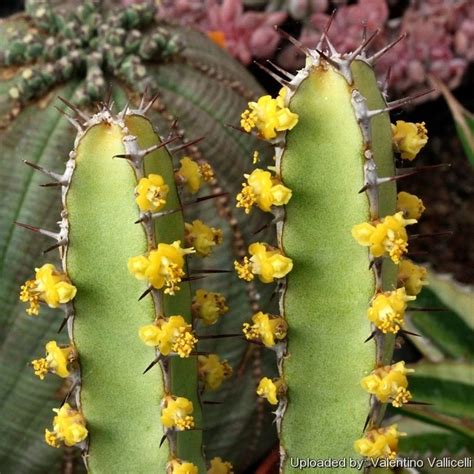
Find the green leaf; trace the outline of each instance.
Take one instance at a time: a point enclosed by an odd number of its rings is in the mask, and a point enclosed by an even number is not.
[[[458,316],[462,318],[471,329],[474,329],[474,289],[470,286],[461,284],[452,279],[449,275],[445,275],[439,274],[433,271],[429,271],[428,275],[429,287],[436,295],[442,303],[454,311]]]
[[[474,115],[462,106],[452,94],[448,88],[439,80],[431,76],[430,79],[443,95],[450,109],[454,119],[459,138],[463,145],[466,154],[472,166],[474,166]]]
[[[427,454],[434,455],[438,455],[448,452],[450,455],[457,454],[468,447],[472,450],[473,446],[467,446],[465,437],[456,434],[451,431],[413,419],[407,417],[403,417],[396,421],[400,431],[407,434],[400,439],[400,454],[405,457],[412,458],[417,458],[422,457]]]
[[[425,287],[421,293],[417,296],[416,307],[437,308],[443,309],[443,311],[410,312],[409,320],[412,324],[407,328],[421,335],[424,340],[418,337],[414,337],[411,339],[424,353],[425,349],[428,357],[437,361],[443,358],[464,358],[468,360],[474,360],[474,331],[467,323],[465,318],[461,317],[454,311],[448,308],[430,288]],[[431,348],[436,350],[434,357]]]
[[[409,386],[414,401],[427,403],[431,405],[405,405],[401,411],[406,415],[455,432],[474,440],[474,366],[466,363],[449,362],[440,364],[427,363],[423,362],[410,367],[415,368],[415,372],[409,376]]]

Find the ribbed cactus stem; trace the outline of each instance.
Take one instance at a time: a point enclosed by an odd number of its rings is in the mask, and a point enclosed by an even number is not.
[[[46,441],[51,445],[79,443],[90,472],[174,472],[176,463],[187,462],[202,470],[205,466],[201,453],[202,423],[198,393],[197,357],[191,355],[197,341],[192,332],[191,294],[186,275],[185,253],[195,250],[181,250],[185,240],[185,227],[171,156],[165,146],[174,139],[165,140],[158,135],[144,114],[144,109],[131,110],[127,107],[117,115],[111,113],[109,105],[105,105],[99,113],[84,121],[84,115],[70,119],[79,131],[63,175],[35,167],[61,184],[63,207],[59,233],[37,230],[57,240],[62,255],[63,275],[53,272],[49,280],[37,276],[37,288],[54,284],[60,277],[63,281],[58,297],[67,290],[69,295],[63,304],[70,341],[69,362],[62,360],[59,349],[51,356],[51,345],[47,358],[34,361],[35,372],[42,377],[51,370],[61,376],[70,376],[71,384],[66,402],[74,402],[75,408],[65,404],[55,419],[53,432],[47,432]],[[161,245],[169,257],[162,258],[158,272],[148,276],[148,287],[130,275],[146,271],[130,262],[148,262],[146,255],[160,252]],[[181,322],[181,329],[169,332],[170,347],[164,349],[163,336],[150,343],[140,327],[157,332],[155,324],[166,332],[166,324],[173,319]],[[24,293],[30,300],[32,310],[38,312],[34,294],[25,286]],[[59,423],[61,419],[65,425],[76,422],[74,434],[68,435]],[[161,213],[151,213],[153,204],[163,209]],[[182,337],[180,344],[172,345],[175,337]],[[142,340],[149,346],[156,346],[154,351],[139,340],[139,328]],[[159,448],[166,437],[168,447]],[[54,356],[56,363],[47,362]]]
[[[281,310],[290,325],[287,360],[283,361],[282,374],[290,390],[288,407],[282,423],[282,446],[289,457],[304,458],[312,443],[318,447],[318,458],[348,458],[354,455],[352,441],[360,436],[370,409],[368,396],[359,386],[359,380],[373,367],[375,355],[373,341],[363,342],[372,331],[365,315],[370,298],[385,285],[388,289],[395,284],[395,280],[382,277],[382,262],[375,262],[370,270],[366,251],[353,240],[350,230],[355,223],[372,220],[395,211],[395,189],[391,184],[382,189],[371,185],[366,195],[357,193],[366,183],[376,183],[378,170],[393,175],[393,160],[390,125],[388,116],[370,117],[368,111],[385,106],[370,68],[360,60],[339,64],[343,72],[319,59],[314,62],[309,58],[309,66],[295,78],[296,92],[288,98],[291,110],[300,116],[298,126],[287,133],[285,146],[276,163],[283,180],[293,191],[293,197],[286,209],[285,221],[279,225],[279,237],[283,250],[295,261],[295,268],[288,277],[287,287],[281,301]],[[376,337],[379,353],[386,337]],[[282,464],[286,472],[293,472],[286,458]],[[384,200],[384,211],[380,210],[380,200]],[[359,71],[358,77],[354,77],[353,68]]]
[[[411,160],[427,141],[424,124],[398,123],[392,132],[388,111],[405,104],[407,99],[387,104],[371,67],[379,53],[368,59],[365,49],[374,36],[364,40],[353,53],[339,54],[324,33],[316,49],[310,50],[285,34],[306,56],[306,66],[295,75],[269,73],[283,86],[277,98],[263,96],[242,114],[241,126],[248,132],[257,129],[256,134],[275,146],[275,176],[258,168],[248,176],[236,204],[249,212],[253,206],[274,214],[278,244],[276,249],[260,243],[249,246],[251,257],[235,265],[240,278],[250,280],[257,276],[266,284],[279,279],[280,317],[253,315],[253,326],[243,328],[247,338],[259,338],[276,352],[280,374],[278,380],[262,379],[256,392],[278,407],[275,412],[281,443],[281,473],[299,472],[302,467],[311,467],[322,473],[340,472],[341,465],[322,462],[326,460],[339,460],[357,472],[362,464],[349,466],[348,460],[357,458],[356,452],[373,460],[381,457],[392,458],[396,456],[399,433],[395,426],[380,428],[387,401],[396,407],[410,401],[404,363],[391,365],[396,333],[402,328],[406,302],[416,298],[397,278],[397,266],[407,251],[408,242],[405,227],[418,219],[396,196],[394,147]],[[307,457],[313,459],[314,465],[305,465]],[[418,199],[412,195],[409,207]]]

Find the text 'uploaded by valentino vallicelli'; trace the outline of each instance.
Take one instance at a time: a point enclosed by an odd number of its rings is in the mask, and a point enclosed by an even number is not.
[[[472,457],[454,458],[446,456],[442,457],[431,457],[424,459],[413,459],[405,458],[372,460],[356,458],[343,458],[339,459],[331,458],[324,459],[306,458],[295,458],[291,457],[288,462],[291,467],[301,470],[318,469],[322,468],[347,469],[354,469],[361,470],[367,467],[390,468],[422,468],[426,467],[435,468],[445,468],[472,469]]]

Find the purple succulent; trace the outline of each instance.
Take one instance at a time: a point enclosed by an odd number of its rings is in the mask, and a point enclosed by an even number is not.
[[[426,87],[427,74],[435,75],[452,88],[458,85],[469,63],[474,60],[474,0],[411,0],[401,18],[389,18],[388,0],[360,0],[356,3],[348,5],[346,0],[288,0],[277,3],[283,11],[274,11],[275,2],[268,1],[266,11],[254,11],[251,6],[244,8],[243,0],[161,0],[159,7],[159,16],[199,28],[244,64],[249,64],[253,58],[272,58],[275,54],[280,38],[274,29],[274,25],[280,25],[289,15],[303,24],[299,40],[306,46],[315,47],[329,19],[327,11],[335,6],[339,8],[331,26],[330,38],[339,51],[352,51],[360,44],[363,24],[370,33],[380,28],[380,32],[370,46],[375,50],[381,48],[405,32],[409,36],[380,59],[377,67],[380,72],[391,68],[391,90],[397,95],[414,93]],[[302,66],[304,58],[293,45],[288,45],[279,54],[277,60],[283,67],[292,70]],[[127,3],[133,3],[141,0],[121,0]]]
[[[380,28],[379,36],[371,43],[374,50],[379,49],[404,33],[408,34],[407,38],[397,45],[379,60],[377,68],[380,72],[391,68],[391,89],[398,95],[412,94],[427,88],[427,74],[433,74],[452,88],[458,85],[470,60],[474,60],[474,2],[467,0],[463,1],[443,0],[412,1],[401,19],[390,19],[386,0],[361,0],[356,4],[342,6],[333,21],[329,37],[339,51],[353,51],[360,43],[363,24],[370,33]],[[316,44],[329,19],[329,14],[317,13],[312,15],[303,28],[300,39],[303,44],[312,47]],[[289,46],[279,55],[279,64],[291,69],[302,66],[302,58],[293,46]]]
[[[241,0],[224,0],[220,3],[216,0],[207,0],[207,17],[203,25],[206,32],[221,32],[224,46],[232,55],[245,64],[249,64],[253,58],[267,58],[273,56],[280,38],[273,26],[281,24],[287,17],[286,12],[276,12],[270,13],[250,11],[244,11]]]
[[[159,16],[168,19],[177,19],[180,23],[194,26],[206,33],[217,43],[226,49],[243,64],[249,64],[253,58],[268,58],[274,54],[280,38],[278,34],[274,29],[274,25],[280,25],[287,17],[286,12],[267,12],[245,11],[241,0],[163,0],[159,8]]]

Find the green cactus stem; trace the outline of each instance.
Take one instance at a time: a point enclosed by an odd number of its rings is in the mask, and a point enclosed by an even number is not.
[[[278,241],[276,249],[260,242],[249,246],[250,256],[235,265],[241,279],[250,280],[257,276],[264,283],[278,282],[277,291],[281,294],[279,316],[254,315],[243,331],[248,339],[257,339],[276,352],[280,374],[278,379],[262,378],[256,392],[277,407],[275,414],[281,442],[281,473],[300,472],[299,460],[321,460],[314,472],[340,472],[340,466],[325,466],[322,461],[358,459],[355,451],[371,459],[396,456],[399,433],[394,425],[382,429],[381,423],[387,402],[399,406],[410,401],[404,362],[392,365],[395,334],[403,328],[406,305],[422,289],[418,279],[415,291],[405,278],[397,282],[397,273],[407,269],[411,277],[423,273],[402,258],[407,252],[408,240],[405,227],[418,219],[423,207],[417,196],[396,197],[394,148],[406,159],[413,159],[426,141],[425,125],[397,122],[392,131],[388,111],[405,104],[405,100],[387,104],[371,67],[384,50],[368,58],[366,48],[374,35],[352,53],[338,54],[324,32],[318,47],[311,51],[289,37],[306,54],[306,66],[295,75],[287,73],[282,77],[262,67],[283,86],[276,100],[267,95],[250,104],[240,120],[244,130],[272,143],[275,148],[275,166],[266,171],[258,169],[249,174],[236,203],[249,214],[253,206],[274,214]],[[384,383],[392,387],[386,394],[381,387]]]
[[[79,444],[90,472],[124,471],[129,472],[172,472],[183,463],[192,463],[195,469],[205,470],[201,452],[202,424],[197,376],[196,339],[192,331],[191,296],[184,257],[186,253],[193,253],[194,249],[182,250],[185,239],[182,205],[177,191],[172,161],[166,145],[176,139],[159,137],[144,114],[149,105],[133,110],[127,107],[119,114],[113,116],[108,105],[87,121],[72,119],[79,131],[64,174],[60,175],[38,168],[62,186],[63,208],[58,233],[35,229],[55,239],[61,252],[64,274],[55,270],[43,279],[41,273],[52,268],[46,264],[23,288],[22,299],[30,302],[30,314],[38,314],[40,301],[54,307],[63,306],[73,354],[68,352],[69,361],[61,361],[59,352],[48,351],[48,357],[33,362],[37,376],[52,371],[71,380],[67,403],[57,412],[53,432],[47,430],[46,441],[53,446]],[[172,321],[181,321],[174,331],[165,325]],[[76,431],[70,433],[63,427],[71,423]],[[150,270],[145,278],[143,260]],[[169,448],[159,447],[168,438]],[[200,168],[195,163],[192,169],[198,172]],[[149,282],[146,286],[139,279],[145,279]],[[159,336],[148,336],[150,330]],[[68,404],[75,400],[75,409]],[[156,353],[148,346],[156,346]]]

